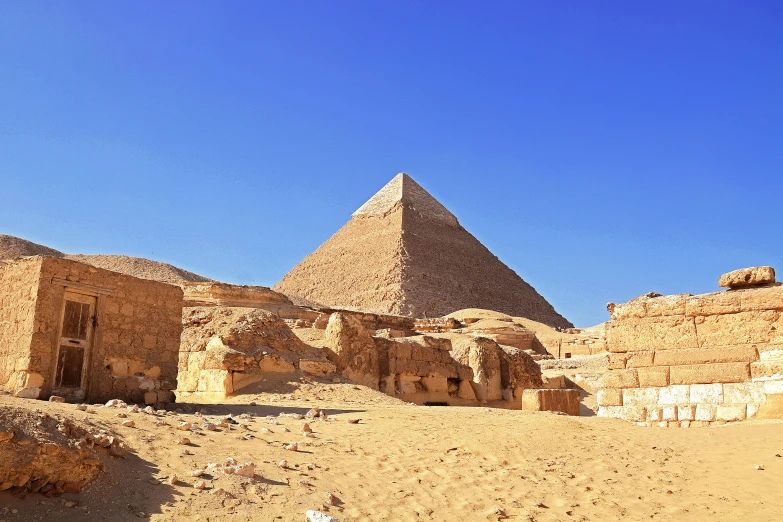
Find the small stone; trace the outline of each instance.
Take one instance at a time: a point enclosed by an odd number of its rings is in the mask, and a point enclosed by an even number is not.
[[[305,414],[305,418],[312,419],[319,417],[319,416],[321,412],[320,408],[315,407],[317,408],[313,408],[310,410]]]
[[[195,454],[190,450],[188,449],[183,449],[181,452],[181,455],[191,456]]]
[[[289,451],[298,451],[298,443],[290,443],[292,444],[288,444],[283,448]]]
[[[194,477],[198,477],[202,476],[205,472],[206,471],[202,469],[198,469],[193,471],[190,473],[190,476]]]
[[[769,266],[755,267],[740,269],[721,275],[718,283],[720,287],[735,288],[740,288],[763,284],[774,284],[776,279],[775,269]]]
[[[135,422],[132,420],[126,420],[121,423],[121,424],[124,428],[125,427],[131,428],[135,426]]]
[[[290,429],[286,428],[287,427],[283,427],[282,426],[281,431],[286,433],[290,432]]]
[[[178,445],[189,445],[191,442],[189,438],[185,437],[181,437],[176,440]]]
[[[339,522],[339,520],[320,511],[314,510],[306,510],[306,515],[310,522]]]
[[[73,508],[78,507],[79,503],[78,501],[68,500],[64,500],[62,504],[63,504],[64,507],[69,508]]]
[[[192,426],[192,424],[187,422],[181,422],[177,427],[178,430],[182,431],[186,431],[191,430]]]
[[[86,404],[80,404],[76,406],[76,409],[79,411],[86,411],[88,407]]]
[[[198,490],[202,490],[206,489],[207,485],[207,484],[204,480],[200,480],[202,481],[199,481],[194,484],[194,488]]]
[[[303,433],[303,436],[307,438],[316,438],[316,436],[315,434],[311,432],[312,433]]]
[[[178,478],[176,474],[173,474],[168,477],[167,482],[169,485],[173,485],[177,483],[178,482]]]
[[[64,403],[65,401],[64,397],[53,395],[49,397],[49,402]]]
[[[335,506],[339,501],[339,499],[334,495],[330,493],[327,493],[326,497],[325,504],[329,506]]]
[[[359,423],[361,419],[350,419],[349,418],[348,423],[353,424],[357,424]]]
[[[127,415],[124,413],[119,413],[115,415],[117,416],[115,417],[122,418],[127,418]]]
[[[765,470],[764,465],[756,465],[755,468],[755,470]]]
[[[313,431],[308,423],[305,423],[303,427],[302,428],[303,433],[312,433],[312,431]]]
[[[203,424],[203,429],[209,431],[216,431],[217,429],[216,425],[212,423],[208,422]]]
[[[249,478],[252,478],[255,474],[255,464],[248,462],[237,467],[235,473],[237,475]]]
[[[288,464],[287,460],[283,459],[277,465],[277,467],[284,469],[286,469],[288,468]]]

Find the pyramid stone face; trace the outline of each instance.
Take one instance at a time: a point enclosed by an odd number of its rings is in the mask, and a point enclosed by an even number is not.
[[[573,326],[538,293],[461,226],[456,217],[405,173],[398,175],[355,212],[349,222],[292,270],[273,289],[279,292],[330,306],[417,317],[436,317],[467,308],[484,308],[528,318],[554,326]]]

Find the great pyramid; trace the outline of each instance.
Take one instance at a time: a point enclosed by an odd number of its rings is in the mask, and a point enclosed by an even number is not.
[[[456,217],[409,176],[401,172],[352,215],[352,219],[316,250],[290,271],[273,289],[293,298],[299,298],[329,306],[417,317],[436,317],[467,308],[482,308],[531,319],[555,327],[571,327],[571,323],[562,316],[533,288],[502,262],[460,225]]]

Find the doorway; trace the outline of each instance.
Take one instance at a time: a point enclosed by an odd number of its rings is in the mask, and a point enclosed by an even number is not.
[[[78,401],[84,400],[86,395],[87,373],[86,369],[89,368],[89,360],[91,343],[95,326],[96,297],[77,293],[66,290],[60,324],[58,340],[57,363],[54,380],[53,394],[62,396],[69,400]]]

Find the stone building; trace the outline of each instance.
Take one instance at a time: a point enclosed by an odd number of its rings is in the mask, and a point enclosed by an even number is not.
[[[179,287],[116,273],[74,261],[52,257],[33,256],[0,263],[0,388],[25,398],[46,398],[52,395],[64,396],[69,401],[101,402],[113,398],[140,403],[172,402],[177,376],[177,361],[182,325],[183,292]]]
[[[607,346],[610,353],[609,370],[597,395],[599,416],[620,418],[644,425],[684,427],[743,420],[767,409],[779,408],[783,403],[783,285],[775,284],[774,271],[769,266],[732,272],[721,277],[719,284],[730,288],[726,291],[699,295],[684,294],[667,296],[649,294],[620,305],[609,304],[611,319],[607,329]]]

